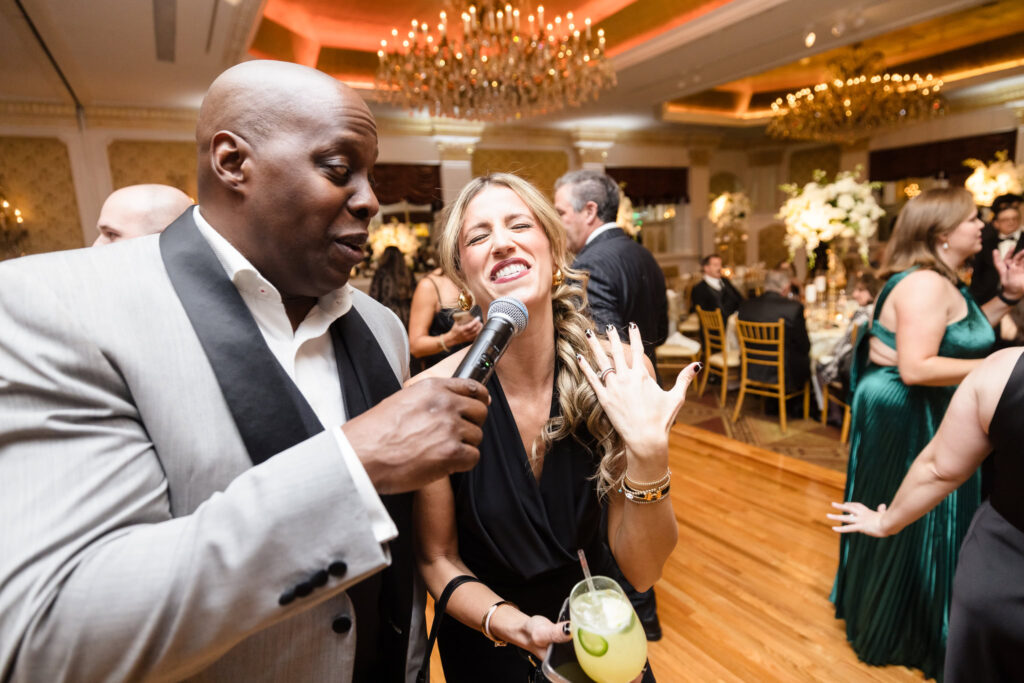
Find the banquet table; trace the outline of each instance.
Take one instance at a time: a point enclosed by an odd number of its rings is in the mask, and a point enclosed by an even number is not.
[[[824,408],[823,401],[822,388],[819,383],[816,370],[818,365],[831,361],[831,353],[837,342],[845,335],[849,322],[847,313],[840,311],[830,318],[824,309],[808,307],[805,312],[808,335],[811,345],[809,353],[812,368],[811,377],[812,387],[819,410]]]

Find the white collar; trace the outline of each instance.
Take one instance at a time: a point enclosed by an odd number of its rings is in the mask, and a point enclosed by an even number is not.
[[[198,205],[193,209],[193,218],[199,231],[209,244],[229,278],[240,292],[279,303],[283,303],[279,291],[230,242],[205,220]],[[326,317],[333,321],[348,312],[351,307],[351,285],[347,284],[320,297],[317,304]]]
[[[616,222],[612,221],[604,224],[594,229],[594,230],[587,238],[584,245],[588,244],[596,238],[600,234],[614,228],[618,227]]]
[[[703,280],[711,287],[716,290],[722,290],[722,278],[714,278],[708,275],[703,275]]]

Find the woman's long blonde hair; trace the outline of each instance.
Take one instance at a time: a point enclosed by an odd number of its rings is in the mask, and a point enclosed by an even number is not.
[[[459,252],[460,236],[468,206],[479,193],[491,186],[506,187],[515,193],[529,208],[549,240],[553,266],[564,274],[563,283],[552,288],[552,309],[555,332],[556,364],[561,369],[555,374],[560,413],[546,422],[539,438],[546,453],[553,442],[569,436],[579,439],[578,428],[584,425],[596,443],[600,458],[597,487],[600,495],[605,496],[609,490],[617,489],[625,472],[625,446],[621,437],[612,427],[576,359],[577,353],[581,353],[597,368],[585,335],[586,330],[593,328],[593,323],[585,314],[587,273],[571,269],[566,247],[566,233],[560,218],[549,201],[530,183],[512,174],[497,173],[472,179],[462,190],[456,200],[443,210],[437,256],[445,273],[463,291],[467,290],[467,281],[462,271]],[[537,442],[531,447],[531,458],[537,458]]]
[[[909,201],[900,212],[891,237],[885,250],[879,276],[884,279],[914,266],[918,266],[936,271],[956,285],[959,280],[957,274],[940,259],[938,251],[940,242],[977,210],[972,195],[964,188],[947,187],[927,190]]]

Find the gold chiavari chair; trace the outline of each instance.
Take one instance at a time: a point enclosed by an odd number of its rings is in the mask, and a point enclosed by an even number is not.
[[[741,364],[740,375],[740,389],[732,419],[734,423],[739,417],[746,393],[777,398],[779,405],[779,417],[781,430],[784,434],[786,430],[786,400],[803,392],[803,404],[804,420],[809,417],[810,391],[810,381],[805,382],[803,387],[787,394],[785,387],[784,319],[780,319],[774,323],[760,323],[737,320],[737,335],[739,340]],[[773,383],[750,379],[749,374],[752,366],[774,367],[777,381]]]

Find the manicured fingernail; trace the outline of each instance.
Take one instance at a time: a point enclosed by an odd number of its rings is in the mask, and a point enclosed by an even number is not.
[[[564,635],[570,635],[571,631],[571,629],[570,622],[565,622],[563,625],[562,630]]]
[[[697,361],[696,366],[694,371],[696,375],[698,373],[703,369],[703,364]]]
[[[591,329],[587,329],[586,331],[585,329],[585,334],[587,337],[588,338],[592,338],[594,333],[593,332]]]
[[[606,327],[606,333],[610,333],[615,330],[615,326],[609,323]]]
[[[637,329],[637,324],[634,322],[630,322],[629,325],[629,329],[633,330]]]
[[[584,359],[582,355],[583,354],[576,354],[576,358],[579,363],[582,363]]]

